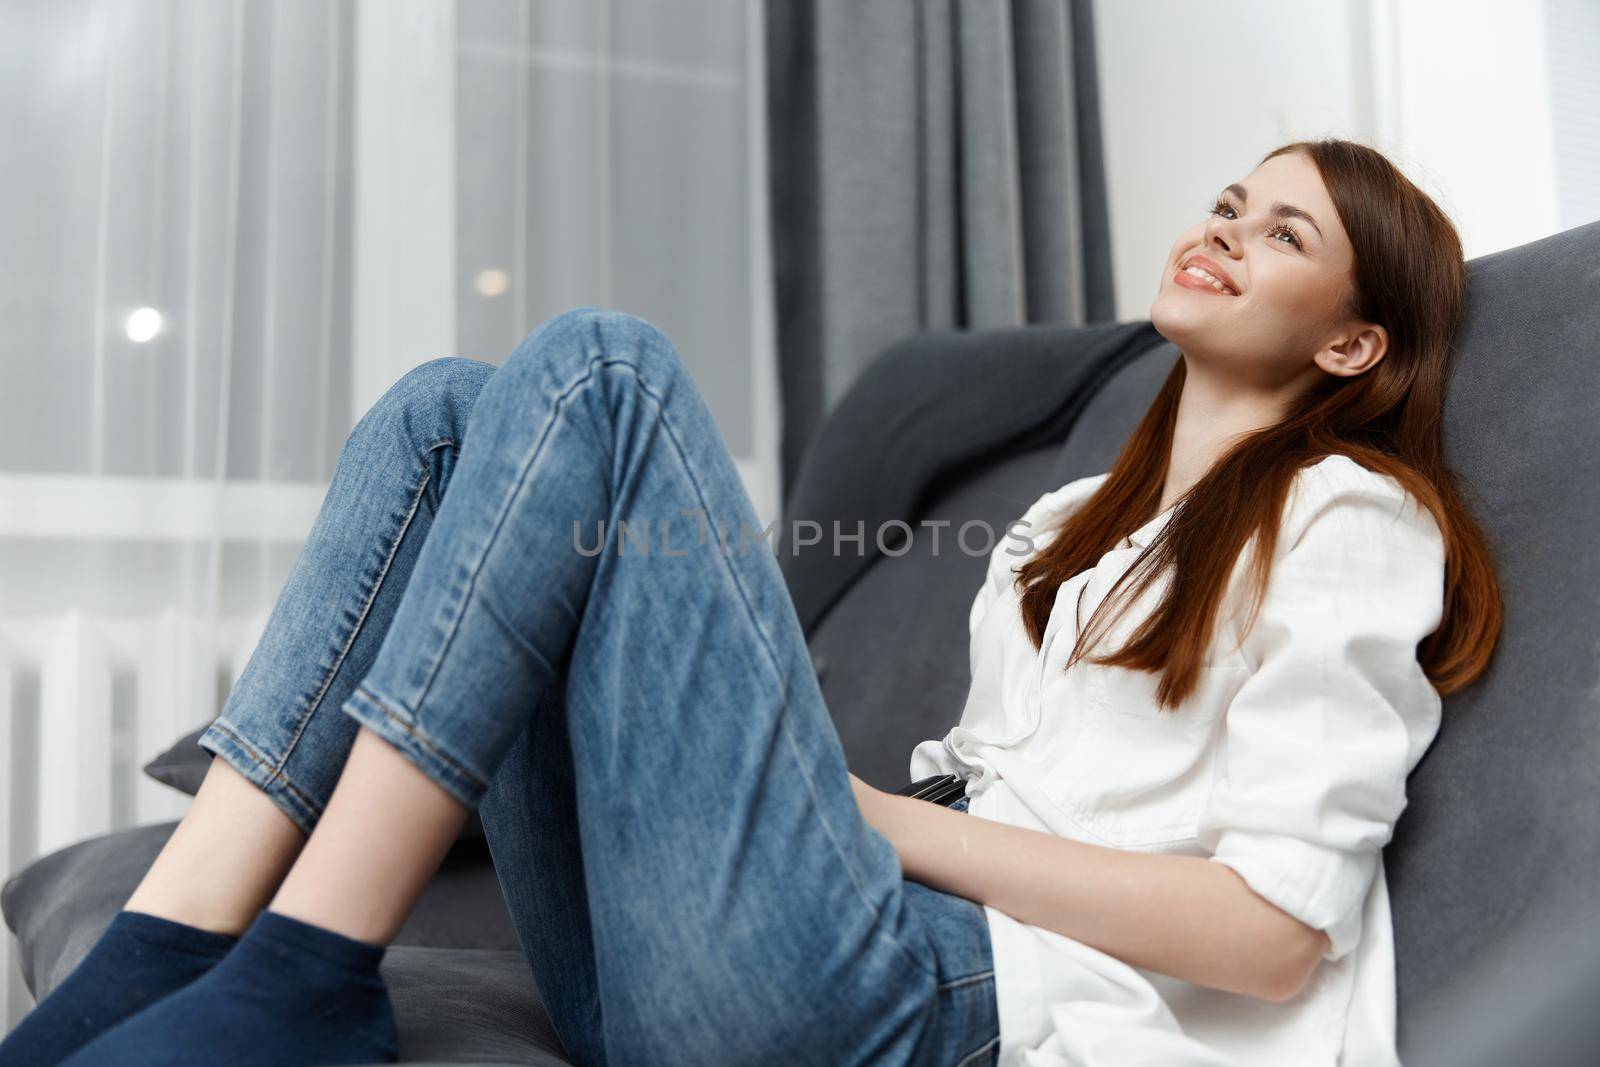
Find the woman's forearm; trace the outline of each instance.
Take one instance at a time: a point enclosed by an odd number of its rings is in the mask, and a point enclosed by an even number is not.
[[[1301,923],[1254,893],[1232,868],[1199,857],[1137,852],[1101,846],[972,816],[935,804],[874,789],[851,775],[866,820],[895,846],[906,878],[992,907],[1024,923],[1062,933],[1130,964],[1214,988],[1278,1001],[1297,993],[1327,946],[1326,935]]]

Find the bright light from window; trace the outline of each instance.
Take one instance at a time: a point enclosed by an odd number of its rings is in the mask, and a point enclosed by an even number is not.
[[[480,295],[491,298],[500,296],[508,291],[510,284],[510,278],[506,271],[495,269],[487,269],[478,273],[475,279],[475,288]]]
[[[135,343],[144,343],[151,340],[160,333],[163,326],[163,316],[156,308],[142,307],[131,313],[125,321],[126,336]]]

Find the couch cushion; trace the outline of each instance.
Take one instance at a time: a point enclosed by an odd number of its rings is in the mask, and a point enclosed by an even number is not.
[[[1600,883],[1600,662],[1594,638],[1600,627],[1600,442],[1600,222],[1470,262],[1468,315],[1459,340],[1461,355],[1444,414],[1447,455],[1494,549],[1506,608],[1506,626],[1490,672],[1470,689],[1446,699],[1440,735],[1408,783],[1410,805],[1385,856],[1394,908],[1402,1014],[1458,998],[1459,983],[1486,969],[1500,968],[1511,943],[1549,938],[1599,911],[1594,890]],[[1524,972],[1530,982],[1542,977],[1536,964]],[[1408,1051],[1405,1019],[1401,1019],[1402,1055]]]
[[[852,771],[869,784],[891,791],[907,784],[912,747],[924,739],[943,736],[959,719],[969,685],[967,617],[985,570],[988,554],[967,555],[956,541],[962,523],[980,519],[988,528],[971,528],[968,543],[975,549],[984,547],[990,536],[1004,538],[1007,526],[1046,490],[1059,445],[1005,459],[939,493],[920,521],[943,522],[935,552],[932,528],[916,526],[901,556],[882,556],[872,562],[814,629],[808,642],[824,696]]]
[[[570,1064],[545,1012],[525,956],[519,951],[394,945],[385,955],[381,970],[389,986],[398,1021],[401,1063],[528,1064],[553,1067]]]
[[[1114,371],[1162,339],[1149,321],[1081,326],[1037,325],[980,331],[942,329],[899,341],[876,358],[836,407],[807,452],[785,506],[779,559],[799,620],[808,637],[841,595],[878,559],[877,530],[894,519],[911,523],[938,493],[938,484],[959,477],[962,470],[1060,442],[1077,418],[1085,399]],[[792,527],[801,521],[814,521],[829,535],[834,522],[846,534],[862,526],[867,533],[862,546],[835,552],[830,535],[811,547],[801,547]]]

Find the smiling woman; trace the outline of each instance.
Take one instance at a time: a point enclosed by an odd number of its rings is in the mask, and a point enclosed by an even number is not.
[[[1133,644],[1108,663],[1162,672],[1161,703],[1174,707],[1194,685],[1233,564],[1253,536],[1270,552],[1292,483],[1302,469],[1328,455],[1341,455],[1400,484],[1432,515],[1449,545],[1448,598],[1480,609],[1452,612],[1422,650],[1422,662],[1442,693],[1451,692],[1482,672],[1499,630],[1499,606],[1489,557],[1476,523],[1461,503],[1441,454],[1437,420],[1465,298],[1464,264],[1457,232],[1442,211],[1378,152],[1355,142],[1331,140],[1290,144],[1273,151],[1243,181],[1228,185],[1208,216],[1174,240],[1151,311],[1151,322],[1182,351],[1161,391],[1094,496],[1062,529],[1063,536],[1022,570],[1023,615],[1035,647],[1045,633],[1056,588],[1150,516],[1174,509],[1167,535],[1152,546],[1136,596],[1160,569],[1174,568],[1177,590]],[[1257,603],[1265,590],[1269,566],[1258,559],[1254,587]]]
[[[1337,371],[1317,365],[1304,356],[1325,346],[1332,332],[1363,323],[1338,342],[1358,344],[1374,362],[1389,341],[1382,317],[1358,315],[1354,301],[1355,251],[1316,164],[1304,151],[1271,155],[1249,177],[1224,189],[1202,222],[1179,235],[1173,246],[1150,317],[1194,361],[1218,362],[1262,388],[1298,394],[1315,381]],[[1196,301],[1188,293],[1214,294],[1219,291],[1241,298],[1228,306]],[[1214,320],[1216,312],[1229,315],[1227,324]],[[1365,360],[1344,373],[1361,373]]]
[[[1440,728],[1441,698],[1485,671],[1501,626],[1494,564],[1441,456],[1440,411],[1466,295],[1461,244],[1448,218],[1377,151],[1345,140],[1286,144],[1222,194],[1207,217],[1177,237],[1166,260],[1150,319],[1180,351],[1163,387],[1109,469],[1044,494],[1022,517],[1038,551],[1022,558],[997,548],[970,612],[972,682],[959,725],[913,751],[910,775],[955,774],[968,779],[969,815],[1008,826],[964,833],[959,861],[934,846],[941,814],[883,818],[910,876],[985,903],[994,947],[1002,1062],[1100,1067],[1141,1061],[1218,1065],[1396,1064],[1393,937],[1380,855],[1406,802],[1405,780]]]

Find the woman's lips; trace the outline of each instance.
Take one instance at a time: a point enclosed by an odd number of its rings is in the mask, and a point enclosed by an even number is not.
[[[1179,268],[1174,275],[1175,284],[1197,291],[1230,298],[1236,295],[1219,291],[1208,282],[1189,274],[1186,269]]]

